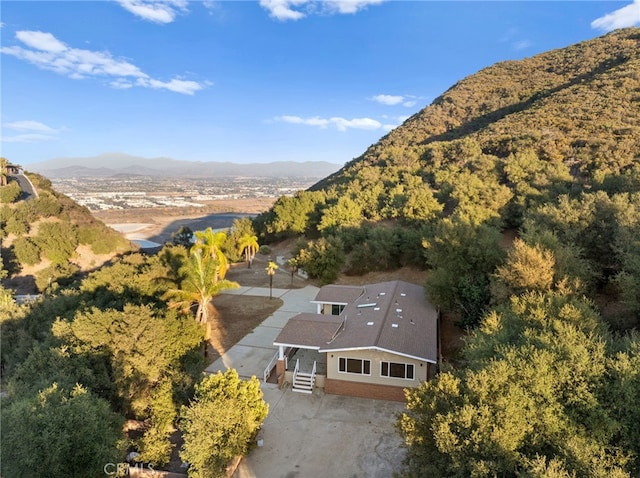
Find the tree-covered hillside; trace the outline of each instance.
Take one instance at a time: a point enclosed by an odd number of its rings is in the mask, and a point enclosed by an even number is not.
[[[0,239],[2,246],[2,278],[8,279],[8,288],[18,287],[23,293],[30,293],[69,283],[77,273],[98,267],[115,255],[129,251],[135,247],[118,233],[94,218],[86,208],[80,206],[69,198],[53,190],[49,180],[39,175],[28,174],[39,196],[23,201],[19,184],[13,181],[0,188]]]
[[[593,292],[613,283],[632,313],[640,311],[639,285],[635,278],[638,246],[626,240],[637,232],[640,213],[638,206],[640,187],[640,29],[631,28],[523,60],[498,63],[458,82],[434,101],[336,173],[293,197],[283,197],[256,222],[264,239],[302,236],[314,242],[300,243],[304,267],[314,269],[314,250],[324,257],[330,251],[332,268],[354,274],[412,264],[431,269],[430,294],[439,305],[470,312],[472,322],[489,299],[489,276],[505,255],[489,245],[500,242],[500,233],[505,230],[553,235],[550,246],[558,254],[577,254],[589,270],[579,277],[583,287]],[[336,276],[323,271],[325,282]]]
[[[230,458],[248,452],[255,441],[255,435],[268,411],[257,379],[240,380],[235,370],[204,379],[206,352],[205,336],[212,324],[205,322],[213,310],[211,297],[239,285],[224,278],[230,260],[238,260],[246,247],[251,258],[255,234],[247,217],[235,221],[231,232],[196,231],[194,245],[191,231],[185,229],[156,254],[129,252],[118,255],[105,264],[67,281],[58,280],[57,286],[47,286],[41,295],[24,302],[14,300],[10,291],[0,288],[0,399],[1,403],[0,472],[3,477],[82,477],[125,476],[126,466],[158,470],[171,464],[178,469],[180,456],[189,462],[189,476],[223,476]],[[42,221],[38,228],[45,224],[65,224],[67,235],[82,231],[83,210],[62,197],[56,221]],[[60,244],[59,250],[72,254],[73,249],[65,245],[71,238],[52,234],[51,240]],[[35,199],[23,204],[36,204]]]
[[[316,185],[313,190],[326,189],[332,185],[345,184],[361,177],[363,170],[370,167],[421,173],[435,189],[441,189],[442,182],[430,177],[444,167],[457,165],[464,168],[466,162],[482,159],[498,166],[509,164],[516,153],[532,152],[539,160],[554,164],[582,185],[600,186],[610,176],[630,174],[637,156],[640,131],[640,29],[626,29],[562,49],[551,51],[523,60],[498,63],[458,82],[428,106],[410,118],[334,175]],[[504,181],[509,172],[502,171]]]
[[[640,477],[640,337],[637,332],[640,325],[640,28],[620,30],[596,39],[523,60],[499,63],[464,79],[330,177],[294,197],[282,197],[256,223],[265,239],[300,237],[294,264],[328,283],[340,273],[359,274],[374,270],[389,270],[408,264],[424,268],[427,297],[466,328],[465,346],[455,360],[442,362],[436,378],[407,391],[407,408],[396,424],[408,448],[402,477]]]

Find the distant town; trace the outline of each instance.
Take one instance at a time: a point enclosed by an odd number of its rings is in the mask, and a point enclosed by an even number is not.
[[[51,180],[55,189],[92,211],[102,211],[116,209],[184,207],[203,207],[212,201],[220,200],[285,196],[292,195],[297,191],[309,188],[315,181],[308,178],[229,177],[225,178],[172,178],[141,176],[118,176],[111,177],[56,178]]]

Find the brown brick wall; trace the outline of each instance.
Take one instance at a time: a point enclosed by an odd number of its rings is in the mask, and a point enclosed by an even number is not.
[[[369,384],[332,379],[326,378],[324,389],[327,393],[365,398],[399,401],[405,402],[404,388],[377,384]]]

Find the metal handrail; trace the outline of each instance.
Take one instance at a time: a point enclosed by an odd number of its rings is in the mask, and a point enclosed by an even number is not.
[[[269,362],[268,366],[265,368],[263,376],[264,382],[266,383],[273,367],[276,362],[277,361],[279,356],[279,352],[277,350],[274,355],[270,361]]]
[[[316,361],[314,361],[314,362],[311,374],[311,385],[313,386],[315,382],[316,368]]]
[[[296,365],[293,372],[293,383],[295,383],[295,380],[299,371],[299,359],[296,359]]]

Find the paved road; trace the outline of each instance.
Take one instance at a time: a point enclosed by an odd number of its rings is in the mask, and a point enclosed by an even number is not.
[[[16,180],[20,186],[22,190],[22,195],[20,199],[27,200],[38,197],[37,193],[34,188],[32,184],[27,177],[22,174],[18,174],[20,175],[15,175],[9,176]]]

